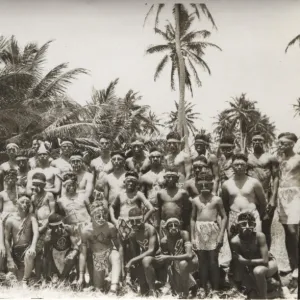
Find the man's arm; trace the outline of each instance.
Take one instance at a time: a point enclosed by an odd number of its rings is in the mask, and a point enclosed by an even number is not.
[[[221,194],[224,208],[227,215],[227,216],[229,215],[230,207],[230,197],[227,186],[226,182],[224,182],[222,186],[222,190]]]
[[[218,197],[217,204],[217,206],[218,212],[221,217],[221,226],[220,233],[218,237],[218,242],[220,246],[222,246],[224,238],[224,234],[226,229],[227,221],[227,217],[222,200],[222,199]]]
[[[214,183],[212,192],[213,192],[216,196],[218,192],[219,182],[219,169],[218,160],[216,156],[212,154],[210,157],[210,162],[212,171],[214,178]]]
[[[191,178],[192,170],[192,162],[190,157],[186,156],[184,159],[184,165],[185,175],[185,179],[187,180]]]
[[[82,284],[84,280],[84,275],[86,267],[87,253],[87,240],[88,242],[87,232],[85,231],[83,231],[81,235],[81,241],[79,259],[79,277],[78,282],[80,282]]]
[[[26,193],[29,196],[33,195],[32,194],[32,189],[31,191],[32,186],[32,182],[33,172],[32,170],[28,172],[27,178]]]
[[[0,195],[0,213],[4,212],[3,211],[3,198],[1,194]]]
[[[267,203],[263,189],[263,188],[260,182],[257,180],[253,178],[252,180],[254,180],[254,191],[256,198],[256,205],[257,203],[259,213],[262,220],[263,220],[264,216],[265,216]]]
[[[178,261],[184,260],[188,260],[186,261],[192,260],[193,256],[192,249],[192,244],[190,241],[189,237],[189,233],[186,231],[182,231],[182,236],[184,244],[185,249],[185,253],[181,255],[168,255],[168,259],[171,260],[180,260]]]
[[[148,250],[147,250],[141,254],[131,259],[130,262],[132,264],[142,260],[144,257],[149,256],[154,256],[155,252],[155,248],[157,241],[157,235],[154,228],[151,228],[149,232],[150,237],[149,238],[149,243]]]
[[[0,191],[3,191],[4,187],[4,181],[3,183],[4,179],[4,171],[1,165],[0,167]]]
[[[86,173],[86,182],[85,195],[89,200],[92,195],[94,187],[93,182],[93,175],[90,173]]]
[[[110,215],[112,223],[117,227],[118,227],[118,222],[116,218],[115,217],[115,208],[120,208],[120,194],[118,194],[114,201],[112,203],[109,208]]]
[[[109,200],[109,191],[110,189],[108,179],[106,175],[105,175],[102,182],[104,191],[104,198],[108,200]],[[101,184],[97,182],[97,185],[99,185]]]
[[[269,204],[275,208],[277,204],[277,199],[279,184],[280,175],[279,162],[277,158],[275,157],[273,157],[271,161],[272,165],[271,166],[271,173],[273,181],[272,188],[272,193]]]
[[[192,203],[192,208],[190,224],[191,234],[191,236],[192,244],[195,239],[195,224],[197,216],[197,209],[195,203]]]
[[[138,192],[138,198],[144,205],[147,209],[147,213],[146,213],[144,218],[144,222],[147,222],[151,215],[155,210],[153,206],[148,199],[147,200],[145,196],[142,192]]]
[[[31,216],[31,220],[33,235],[32,242],[30,247],[34,249],[34,250],[36,249],[36,245],[39,237],[39,229],[37,220],[35,216],[33,215]]]
[[[12,232],[12,228],[11,219],[9,219],[11,218],[7,219],[5,223],[4,234],[4,241],[6,250],[7,260],[8,264],[9,262],[13,262],[12,254],[11,253],[11,249],[10,244],[11,246],[11,241],[12,235],[11,237]]]

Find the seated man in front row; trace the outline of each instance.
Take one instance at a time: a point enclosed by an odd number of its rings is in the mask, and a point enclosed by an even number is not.
[[[249,212],[239,214],[237,222],[238,222],[238,234],[231,241],[232,250],[234,258],[238,261],[239,269],[240,281],[248,275],[254,279],[257,295],[259,299],[267,299],[267,281],[279,271],[274,257],[268,251],[265,235],[261,232],[255,232],[256,222],[255,217]]]
[[[87,260],[87,244],[89,245],[92,253],[93,263],[93,281],[96,288],[103,290],[104,288],[104,281],[109,272],[111,271],[111,281],[110,294],[116,294],[118,290],[121,275],[122,261],[122,251],[120,242],[118,236],[118,231],[112,223],[108,222],[108,217],[109,215],[108,208],[105,202],[96,201],[91,204],[91,210],[92,222],[82,229],[81,239],[82,239],[79,267],[80,273],[78,285],[82,286],[84,279],[84,272]]]

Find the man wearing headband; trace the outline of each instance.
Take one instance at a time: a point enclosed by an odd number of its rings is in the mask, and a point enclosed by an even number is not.
[[[133,230],[135,234],[130,238],[132,242],[131,253],[133,256],[125,266],[125,270],[129,275],[129,271],[132,275],[134,269],[136,272],[137,276],[140,287],[140,291],[141,295],[157,296],[155,284],[155,280],[163,270],[157,270],[158,264],[155,263],[155,255],[159,249],[159,246],[157,234],[153,226],[145,222],[142,213],[141,209],[138,207],[132,207],[128,213],[129,221]],[[133,247],[134,244],[137,247]]]
[[[30,213],[31,202],[29,198],[24,195],[17,200],[17,213],[13,216],[9,216],[5,223],[5,243],[7,258],[7,265],[8,271],[13,272],[16,274],[18,280],[23,279],[23,286],[27,286],[29,278],[34,267],[34,261],[36,254],[36,246],[39,234],[38,229],[38,224],[35,216]]]
[[[103,202],[95,201],[90,206],[92,222],[83,228],[81,233],[82,243],[80,253],[80,263],[79,267],[80,273],[78,285],[82,286],[84,279],[84,271],[86,266],[87,256],[87,245],[90,245],[93,261],[93,280],[94,286],[102,291],[104,290],[105,282],[105,277],[110,274],[111,278],[110,279],[111,284],[110,291],[111,294],[116,294],[118,290],[121,275],[122,263],[122,251],[120,248],[120,243],[117,230],[113,224],[108,222],[109,213],[107,205]]]
[[[291,268],[293,272],[292,275],[293,278],[298,278],[298,241],[299,231],[298,226],[300,219],[300,155],[296,154],[293,149],[296,142],[297,142],[297,138],[295,134],[286,132],[287,133],[282,133],[278,136],[279,144],[279,150],[283,156],[279,158],[281,177],[278,192],[278,210],[279,220],[282,224],[285,232],[285,242]]]
[[[132,232],[130,224],[128,221],[129,214],[129,210],[134,207],[138,207],[141,208],[142,204],[146,207],[147,211],[145,215],[144,221],[147,222],[154,211],[152,204],[148,201],[142,192],[138,191],[138,174],[132,171],[128,171],[125,175],[125,180],[124,182],[125,186],[125,190],[121,191],[117,196],[110,206],[110,216],[112,221],[119,231],[120,235],[123,240],[127,240]],[[120,212],[118,218],[116,216],[116,212]]]
[[[189,179],[191,175],[191,160],[189,156],[183,151],[181,151],[181,140],[180,135],[176,132],[171,132],[166,136],[167,142],[167,149],[168,153],[165,157],[165,164],[166,168],[176,168],[178,172],[179,178],[179,183],[181,187],[184,185],[185,180]]]
[[[84,166],[83,157],[82,153],[78,150],[76,150],[71,154],[70,159],[70,163],[72,167],[73,171],[77,176],[78,187],[78,191],[84,193],[86,198],[88,199],[92,196],[93,190],[93,175],[89,172],[86,171]]]
[[[73,268],[78,261],[79,248],[74,239],[72,239],[72,227],[68,225],[63,223],[63,216],[53,213],[48,217],[49,233],[50,236],[49,241],[50,246],[48,250],[51,254],[47,256],[47,261],[48,273],[51,277],[56,278],[52,275],[58,275],[59,280],[63,281],[69,278],[70,273]]]
[[[37,173],[44,173],[46,178],[46,182],[45,191],[53,193],[55,196],[60,194],[61,188],[61,181],[59,177],[60,173],[61,174],[59,169],[55,167],[51,166],[50,162],[49,161],[49,152],[46,147],[42,143],[36,154],[37,166],[35,169],[31,170],[28,173],[27,188],[27,195],[32,195],[32,186],[33,188],[32,179],[34,174]]]
[[[234,153],[235,145],[235,137],[231,135],[228,135],[221,138],[220,141],[219,147],[219,151],[218,151],[220,155],[218,164],[219,164],[220,187],[220,190],[223,183],[230,178],[233,177],[234,173],[232,166],[232,157]]]
[[[38,163],[36,157],[36,155],[39,149],[42,145],[48,149],[49,151],[50,149],[50,145],[45,141],[44,140],[42,136],[35,136],[32,142],[32,147],[30,153],[31,158],[30,156],[28,163],[31,170],[36,168]],[[49,165],[53,160],[50,156],[49,159]]]
[[[140,175],[146,173],[150,168],[150,163],[149,159],[143,149],[144,149],[144,144],[142,140],[138,139],[134,139],[130,145],[132,154],[133,156],[126,159],[126,169],[137,172]]]
[[[113,169],[112,173],[105,175],[103,180],[104,194],[105,199],[107,199],[110,205],[114,200],[115,200],[120,191],[124,189],[124,185],[125,175],[126,172],[124,167],[125,165],[125,157],[123,153],[118,151],[113,151],[111,154],[111,160],[113,168]],[[97,190],[101,190],[101,187],[100,188],[98,183],[97,181],[96,188]],[[102,184],[100,184],[100,186],[102,186]]]
[[[169,275],[169,279],[172,290],[179,295],[179,299],[187,299],[189,295],[189,289],[196,286],[196,282],[191,273],[198,271],[198,258],[195,252],[192,251],[192,245],[188,231],[181,230],[181,221],[177,218],[170,218],[166,220],[165,226],[166,236],[162,238],[160,243],[161,247],[161,254],[155,257],[155,262],[166,269]]]
[[[219,183],[219,172],[218,161],[217,156],[213,154],[208,152],[209,148],[210,139],[208,135],[204,134],[198,134],[200,133],[196,134],[194,143],[197,154],[196,158],[203,157],[207,158],[207,164],[211,172],[214,177],[214,182],[213,193],[217,194]]]
[[[46,242],[48,230],[48,219],[49,215],[55,212],[55,200],[53,194],[50,192],[45,191],[46,181],[46,177],[44,173],[35,173],[32,178],[32,199],[33,211],[36,216],[38,222],[39,228],[39,239],[37,244],[35,264],[35,274],[38,281],[41,277],[42,273],[44,278],[46,278],[47,270],[47,260],[49,251],[49,243]]]
[[[90,165],[91,171],[93,175],[94,184],[96,181],[101,182],[101,181],[106,173],[108,173],[112,172],[113,168],[111,161],[110,146],[110,142],[107,138],[103,137],[101,137],[99,142],[100,146],[100,155],[96,158],[91,161]]]
[[[271,226],[275,209],[277,202],[277,197],[279,182],[279,163],[276,157],[264,151],[264,147],[265,141],[264,136],[258,132],[254,132],[252,137],[252,141],[253,153],[248,154],[248,175],[253,177],[259,180],[263,187],[268,204],[267,209],[268,218],[262,222],[262,229],[265,235],[267,240],[268,247],[270,250],[271,242]],[[271,186],[271,178],[272,180],[272,189]]]
[[[142,175],[141,180],[140,178],[142,191],[146,197],[154,207],[156,210],[151,217],[150,223],[154,226],[158,231],[159,227],[158,219],[159,221],[157,206],[157,192],[162,188],[164,181],[164,177],[165,171],[163,165],[162,166],[163,157],[162,153],[156,148],[151,148],[149,157],[151,165],[151,169],[146,174]]]
[[[249,212],[239,214],[237,221],[238,233],[231,241],[233,256],[239,262],[241,281],[243,285],[245,285],[248,292],[251,288],[256,291],[256,297],[259,299],[267,299],[267,290],[269,290],[269,285],[276,283],[280,288],[281,286],[277,264],[272,254],[268,252],[268,249],[265,236],[262,232],[256,232],[256,218]],[[252,282],[252,287],[248,284]]]
[[[202,287],[200,291],[201,297],[206,298],[208,295],[207,284],[209,273],[210,275],[210,280],[214,294],[219,288],[220,277],[218,256],[223,244],[225,230],[226,228],[227,218],[221,198],[212,194],[213,184],[213,176],[209,173],[203,172],[197,175],[195,184],[198,190],[199,195],[194,198],[192,203],[191,230],[191,237],[194,248],[197,252],[199,259],[199,271]],[[221,226],[217,223],[219,215],[221,218]]]
[[[65,172],[69,172],[72,171],[72,168],[69,162],[70,157],[74,150],[74,146],[73,142],[67,139],[65,139],[61,141],[60,148],[60,157],[56,159],[51,162],[51,166],[52,166],[59,169],[62,174]]]
[[[18,169],[18,165],[16,161],[16,157],[19,150],[19,146],[17,144],[13,143],[9,143],[6,147],[6,152],[8,156],[9,160],[8,161],[1,164],[0,167],[0,191],[2,191],[5,187],[5,185],[3,181],[4,180],[3,173],[11,169],[19,170]]]
[[[160,222],[160,232],[163,237],[164,233],[164,225],[167,219],[174,217],[179,218],[183,223],[183,229],[188,230],[190,222],[191,204],[188,193],[187,191],[179,187],[178,186],[178,182],[179,176],[176,168],[170,168],[166,170],[164,177],[165,181],[165,189],[158,191],[157,196],[158,207]]]
[[[20,149],[16,157],[16,161],[18,166],[18,180],[17,185],[18,185],[20,190],[22,190],[22,195],[25,195],[26,193],[27,179],[29,168],[28,162],[28,158],[27,151],[23,149]]]

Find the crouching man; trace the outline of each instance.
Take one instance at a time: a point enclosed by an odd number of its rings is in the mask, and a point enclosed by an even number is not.
[[[238,217],[238,234],[231,240],[233,256],[238,261],[241,278],[245,279],[247,275],[254,279],[255,286],[257,295],[259,299],[267,299],[267,283],[274,275],[278,275],[278,269],[277,264],[273,256],[268,251],[265,235],[261,232],[255,232],[256,223],[255,218],[250,212],[240,213]]]
[[[192,250],[192,244],[188,232],[180,229],[181,227],[181,222],[176,218],[169,218],[165,224],[165,228],[166,236],[161,239],[161,247],[162,255],[156,256],[155,259],[156,263],[163,264],[168,270],[169,278],[172,289],[178,294],[180,299],[187,299],[189,294],[189,289],[197,284],[191,273],[198,271],[198,257]]]
[[[50,240],[48,244],[52,245],[50,251],[50,257],[46,257],[49,264],[49,272],[51,275],[56,274],[61,281],[69,279],[70,273],[78,260],[79,249],[76,242],[76,238],[72,237],[72,226],[63,223],[63,217],[58,214],[54,213],[49,216],[48,221]]]
[[[36,246],[39,235],[38,223],[36,217],[29,212],[31,206],[31,202],[29,198],[24,196],[17,199],[17,212],[15,215],[9,216],[5,223],[5,245],[7,256],[7,264],[8,270],[15,273],[19,281],[23,277],[23,286],[27,287],[29,278],[34,267],[34,261],[36,254]]]
[[[90,205],[92,222],[83,228],[81,234],[81,247],[79,265],[80,274],[78,282],[78,286],[82,286],[84,279],[84,271],[86,267],[87,257],[87,244],[89,245],[92,253],[93,263],[93,282],[95,287],[103,291],[105,283],[105,278],[111,270],[111,281],[110,294],[116,294],[118,290],[120,280],[122,265],[122,258],[120,252],[122,253],[118,236],[118,232],[112,223],[108,223],[108,218],[109,212],[107,207],[104,202],[96,201]]]

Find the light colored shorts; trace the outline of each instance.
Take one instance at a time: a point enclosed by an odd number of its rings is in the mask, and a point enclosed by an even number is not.
[[[298,187],[283,187],[278,189],[278,209],[279,221],[283,224],[299,224],[300,218],[300,188]]]
[[[195,226],[195,234],[194,232],[196,250],[204,250],[209,251],[214,250],[218,247],[217,246],[218,237],[220,233],[220,229],[218,223],[213,221],[196,221]]]

